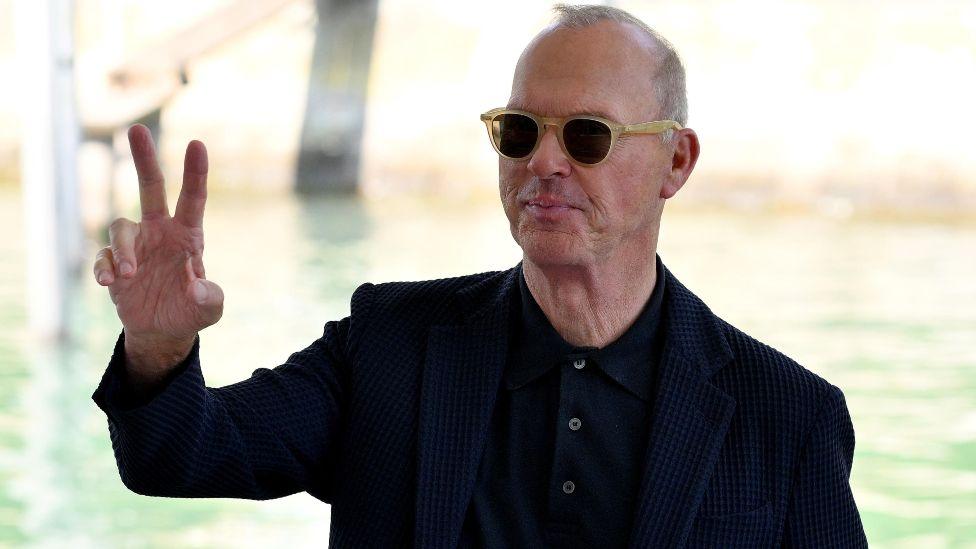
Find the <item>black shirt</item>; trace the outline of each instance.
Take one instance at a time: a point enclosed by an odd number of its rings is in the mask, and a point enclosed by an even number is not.
[[[639,488],[656,383],[655,378],[663,330],[659,330],[665,279],[661,259],[656,255],[656,283],[648,302],[632,326],[620,338],[603,348],[570,346],[554,329],[528,289],[520,269],[519,290],[513,300],[513,318],[510,350],[478,475],[461,533],[461,547],[492,548],[577,547],[624,548],[628,542]]]

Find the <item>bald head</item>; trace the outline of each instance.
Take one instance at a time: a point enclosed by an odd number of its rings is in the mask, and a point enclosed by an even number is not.
[[[624,86],[631,94],[626,99],[636,104],[626,110],[641,112],[644,121],[653,118],[675,120],[685,126],[687,122],[687,105],[684,70],[676,51],[668,41],[637,18],[620,9],[603,6],[568,6],[559,4],[554,9],[557,14],[553,24],[542,31],[527,46],[519,60],[513,81],[512,98],[519,103],[516,97],[527,76],[539,74],[555,77],[559,71],[572,71],[591,80],[602,79],[611,87]],[[670,139],[670,131],[662,137]],[[634,120],[619,120],[626,123]]]

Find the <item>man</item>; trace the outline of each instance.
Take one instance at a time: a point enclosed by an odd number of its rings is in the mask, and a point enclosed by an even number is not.
[[[326,323],[323,336],[273,370],[257,369],[250,379],[222,388],[206,388],[199,363],[199,331],[220,319],[223,297],[219,287],[204,278],[202,226],[207,165],[203,144],[190,142],[176,215],[170,218],[151,140],[144,128],[134,127],[129,135],[140,179],[143,221],[118,220],[112,224],[112,244],[98,253],[94,274],[108,287],[124,327],[105,375],[93,397],[106,414],[123,482],[136,493],[161,496],[268,499],[304,491],[333,506],[330,542],[335,547],[859,547],[867,545],[849,483],[855,435],[841,390],[723,321],[664,267],[655,250],[663,205],[686,183],[699,155],[698,139],[686,123],[683,69],[672,46],[628,13],[613,8],[557,6],[558,19],[529,44],[517,64],[508,106],[481,116],[499,155],[500,198],[524,260],[507,271],[412,283],[362,284],[352,296],[350,317]]]

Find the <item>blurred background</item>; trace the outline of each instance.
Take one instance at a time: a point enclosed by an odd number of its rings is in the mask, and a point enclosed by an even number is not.
[[[330,507],[304,494],[266,502],[148,498],[129,492],[119,479],[104,416],[90,399],[122,328],[107,292],[90,272],[95,252],[107,243],[107,226],[116,216],[139,220],[138,188],[123,131],[138,120],[155,132],[172,212],[178,196],[184,147],[191,138],[207,143],[211,169],[205,224],[207,274],[226,291],[224,318],[201,334],[201,356],[209,386],[225,385],[282,362],[320,336],[325,322],[348,315],[350,293],[362,282],[428,279],[511,267],[521,258],[497,198],[497,160],[477,115],[507,102],[513,65],[526,42],[551,19],[550,2],[504,0],[471,4],[439,0],[168,0],[0,0],[0,235],[0,394],[0,546],[71,547],[323,547],[328,541]],[[659,251],[666,265],[720,316],[842,388],[857,430],[852,485],[872,547],[976,547],[976,162],[971,131],[976,125],[976,3],[959,0],[620,1],[612,4],[630,11],[673,41],[688,71],[690,121],[702,141],[702,155],[693,177],[665,209]]]

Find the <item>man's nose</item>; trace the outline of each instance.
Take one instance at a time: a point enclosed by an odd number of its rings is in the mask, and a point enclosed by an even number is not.
[[[565,177],[569,175],[571,170],[571,164],[559,144],[556,136],[557,128],[547,125],[537,149],[528,163],[528,169],[539,178],[560,177]]]

